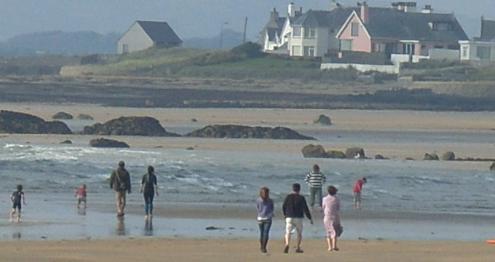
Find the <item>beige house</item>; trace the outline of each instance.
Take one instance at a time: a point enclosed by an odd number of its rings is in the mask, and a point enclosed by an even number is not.
[[[483,64],[495,63],[495,21],[490,20],[486,20],[482,17],[481,26],[481,36],[472,40],[459,41],[460,47],[460,60],[466,62],[478,63]]]
[[[146,21],[135,21],[124,35],[119,39],[117,47],[117,54],[124,54],[144,50],[153,47],[173,47],[182,45],[182,41],[173,30],[166,22]]]

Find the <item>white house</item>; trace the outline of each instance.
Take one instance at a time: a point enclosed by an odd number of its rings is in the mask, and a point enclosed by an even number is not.
[[[173,30],[166,22],[146,21],[135,21],[125,34],[119,39],[117,47],[117,53],[122,54],[144,50],[155,46],[160,47],[172,47],[181,45],[182,41]]]
[[[287,15],[284,17],[279,16],[278,11],[274,8],[270,14],[270,18],[268,22],[262,31],[260,37],[260,43],[263,47],[263,51],[267,53],[273,53],[288,54],[287,44],[291,33],[292,33],[292,25],[296,19],[302,15],[302,7],[297,10],[294,3],[289,3],[287,11]]]
[[[485,20],[482,16],[481,25],[481,35],[479,38],[475,38],[471,40],[459,41],[460,47],[460,60],[466,62],[478,63],[483,64],[495,63],[495,21],[491,20]]]

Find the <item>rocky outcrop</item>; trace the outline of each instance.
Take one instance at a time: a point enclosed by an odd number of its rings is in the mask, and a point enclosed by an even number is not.
[[[438,155],[434,153],[430,154],[431,153],[425,153],[423,160],[431,161],[438,160],[439,160],[439,159]]]
[[[375,160],[386,160],[387,158],[380,154],[375,155]]]
[[[446,152],[442,155],[441,159],[445,161],[452,161],[456,160],[456,157],[454,152],[448,151],[450,152]]]
[[[70,140],[65,140],[61,142],[59,143],[61,144],[72,144],[72,141]]]
[[[346,157],[345,153],[341,151],[335,150],[331,150],[327,152],[328,158],[341,159],[345,159]]]
[[[321,114],[322,115],[319,115],[318,119],[314,120],[314,124],[328,125],[332,125],[332,123],[330,117],[329,117],[325,115]]]
[[[493,171],[495,171],[495,163],[494,161],[490,167],[490,170]]]
[[[85,114],[79,114],[77,117],[77,119],[82,120],[93,120],[93,117],[91,115]]]
[[[46,121],[38,117],[28,114],[16,112],[2,110],[0,113],[0,133],[9,133],[32,134],[72,134],[71,130],[69,129],[67,125],[62,122],[56,121]]]
[[[210,125],[198,130],[196,130],[186,135],[190,137],[218,138],[245,138],[268,139],[284,139],[307,140],[315,140],[314,138],[302,135],[299,133],[291,129],[283,127],[277,127],[273,128],[269,127],[255,127],[236,125]]]
[[[348,148],[345,153],[346,157],[350,159],[353,158],[358,159],[362,159],[366,158],[364,149],[362,148],[354,147],[352,148]]]
[[[325,151],[324,147],[320,145],[316,145],[310,144],[311,145],[306,145],[302,150],[303,157],[308,158],[328,158],[327,152]]]
[[[69,120],[73,119],[73,116],[71,114],[64,112],[59,112],[55,114],[52,117],[52,119],[61,120]]]
[[[129,148],[129,146],[127,143],[120,141],[110,139],[100,138],[96,138],[98,139],[93,139],[89,142],[90,146],[94,147],[105,148]]]
[[[180,135],[172,133],[167,132],[161,125],[157,119],[150,117],[122,117],[115,119],[111,120],[103,124],[99,123],[95,124],[91,126],[86,126],[83,131],[83,134],[94,135],[110,135],[141,136],[166,136],[175,137]]]

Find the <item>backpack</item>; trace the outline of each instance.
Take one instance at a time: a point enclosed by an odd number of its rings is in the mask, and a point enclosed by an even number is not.
[[[120,191],[126,191],[127,189],[127,184],[123,181],[121,179],[119,170],[116,171],[116,175],[117,189]]]

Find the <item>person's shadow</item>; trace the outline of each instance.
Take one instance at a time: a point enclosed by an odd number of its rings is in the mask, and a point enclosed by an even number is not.
[[[144,231],[144,235],[147,236],[153,236],[153,224],[152,219],[146,219],[145,222]]]
[[[123,236],[127,235],[127,231],[125,226],[125,222],[123,217],[118,217],[117,219],[116,234],[119,236]]]

